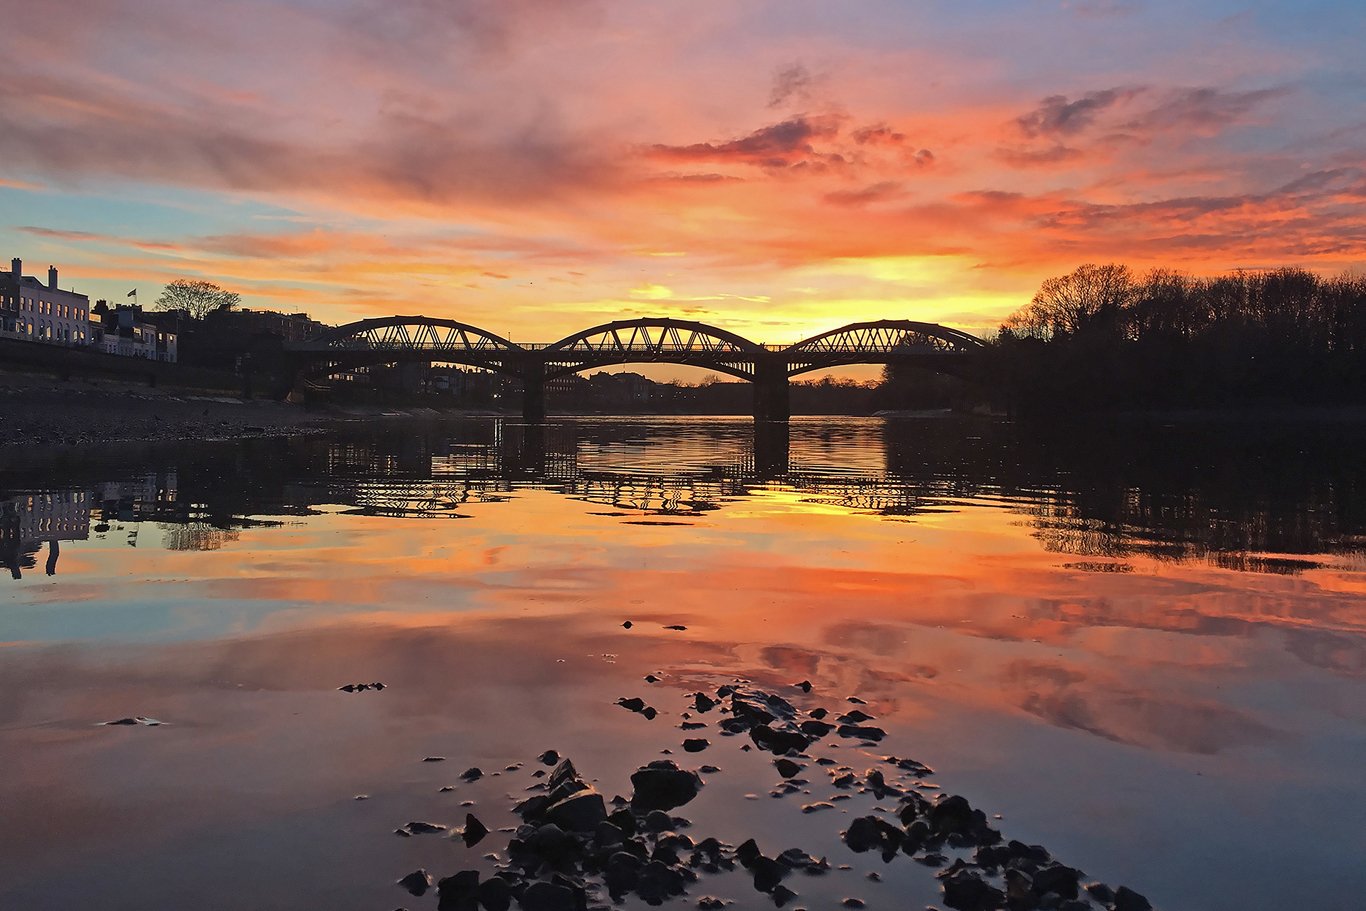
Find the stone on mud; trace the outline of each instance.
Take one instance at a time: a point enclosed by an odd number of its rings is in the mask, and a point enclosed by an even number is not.
[[[545,815],[549,821],[558,825],[564,830],[584,833],[593,832],[599,823],[607,820],[607,813],[604,800],[601,794],[592,789],[578,791],[547,808]]]
[[[694,772],[681,769],[671,760],[657,760],[639,769],[630,776],[634,790],[630,804],[638,811],[669,810],[687,803],[695,797],[702,785],[700,777]]]

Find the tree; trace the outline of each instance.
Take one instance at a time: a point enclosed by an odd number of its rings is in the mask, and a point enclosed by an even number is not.
[[[1044,281],[1030,304],[1010,316],[1003,327],[1019,334],[1042,338],[1067,337],[1075,334],[1089,324],[1104,320],[1116,320],[1130,302],[1135,292],[1132,275],[1127,267],[1116,264],[1099,265],[1084,264],[1066,276],[1050,278]]]
[[[240,303],[241,298],[240,294],[226,290],[214,283],[202,280],[176,279],[167,284],[162,294],[157,299],[154,305],[163,310],[183,310],[196,319],[202,319],[210,313],[220,309],[230,309]]]

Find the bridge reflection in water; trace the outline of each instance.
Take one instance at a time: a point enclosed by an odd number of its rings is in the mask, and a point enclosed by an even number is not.
[[[680,522],[767,492],[837,508],[897,518],[983,506],[1012,510],[1047,550],[1115,561],[1142,554],[1161,560],[1205,559],[1221,567],[1293,574],[1315,566],[1316,555],[1366,553],[1366,461],[1343,456],[1366,448],[1366,426],[1110,426],[1100,433],[1054,431],[964,418],[941,417],[921,420],[819,419],[766,423],[730,418],[583,419],[539,424],[499,418],[472,418],[401,429],[365,423],[334,438],[259,439],[192,447],[136,465],[124,460],[46,465],[6,472],[0,492],[0,562],[14,574],[39,566],[44,545],[50,570],[56,572],[57,542],[115,536],[136,547],[139,528],[160,525],[162,546],[180,551],[232,547],[240,529],[281,523],[334,507],[368,515],[456,520],[477,515],[476,504],[497,503],[527,489],[547,489],[594,505],[594,512],[632,521]],[[53,510],[65,503],[86,504],[73,524]],[[1093,568],[1124,570],[1124,564],[1096,562]]]
[[[932,491],[922,482],[889,476],[873,467],[841,471],[790,465],[790,427],[784,422],[756,423],[744,446],[708,446],[701,444],[679,465],[677,449],[671,449],[669,462],[647,468],[648,456],[630,465],[600,465],[594,457],[595,445],[583,435],[585,425],[521,423],[494,420],[492,440],[485,444],[452,444],[445,453],[414,453],[409,472],[376,450],[351,444],[337,447],[328,457],[326,498],[355,505],[355,511],[371,515],[457,517],[461,504],[499,501],[520,487],[544,487],[595,505],[660,515],[685,515],[715,510],[762,487],[782,485],[822,503],[888,514],[911,514],[925,510],[934,496],[953,493],[944,487]],[[652,442],[645,438],[614,442],[617,447],[634,443],[648,451]]]

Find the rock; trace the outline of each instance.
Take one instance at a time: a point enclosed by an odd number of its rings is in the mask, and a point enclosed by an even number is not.
[[[480,883],[476,891],[476,897],[480,906],[488,911],[506,911],[510,907],[513,894],[510,883],[500,876],[496,875]]]
[[[932,806],[929,812],[929,822],[935,834],[963,833],[969,831],[972,827],[974,811],[966,799],[955,794],[944,798]]]
[[[552,770],[546,781],[547,785],[552,791],[560,788],[567,783],[581,781],[581,777],[570,760],[564,759]]]
[[[701,752],[709,747],[709,741],[704,738],[685,739],[682,744],[685,751],[691,753]]]
[[[695,797],[702,785],[700,777],[694,772],[681,769],[671,760],[657,760],[639,769],[630,776],[634,790],[631,800],[631,805],[639,811],[646,811],[654,809],[669,810],[687,803]]]
[[[482,770],[477,767],[471,767],[462,773],[460,777],[467,782],[471,782],[479,780],[483,775]]]
[[[673,828],[673,820],[671,816],[662,809],[656,809],[647,813],[642,823],[645,831],[654,832],[662,832]]]
[[[1088,893],[1092,898],[1101,903],[1107,905],[1112,903],[1115,897],[1114,890],[1104,883],[1098,882],[1087,884],[1085,888]]]
[[[825,708],[819,707],[807,713],[813,718],[820,720],[824,719],[829,713]]]
[[[525,841],[524,847],[537,858],[552,865],[556,864],[576,851],[579,847],[576,841],[557,825],[552,823],[548,823],[537,828]]]
[[[437,762],[441,762],[445,761],[445,756],[427,756],[421,761],[432,763]]]
[[[771,892],[781,881],[786,872],[784,868],[777,860],[760,855],[749,864],[749,869],[753,877],[754,888],[761,892]]]
[[[802,765],[789,759],[783,758],[775,760],[774,765],[781,776],[786,779],[790,779],[799,773],[803,767]]]
[[[647,674],[643,679],[648,683],[652,684],[657,682],[661,679],[653,674]]]
[[[610,893],[614,898],[618,898],[635,888],[639,880],[639,875],[646,863],[643,859],[625,851],[618,851],[609,857],[604,870],[604,879]]]
[[[861,853],[874,849],[880,850],[886,858],[891,858],[900,849],[903,836],[902,830],[878,817],[870,815],[854,819],[844,834],[844,839],[849,848],[857,853]]]
[[[548,766],[553,766],[561,760],[556,750],[547,750],[538,757],[538,761]]]
[[[795,684],[796,688],[800,689],[805,693],[810,693],[812,690],[812,683],[808,680],[803,680],[802,682]]]
[[[520,902],[523,911],[578,911],[577,897],[572,889],[566,886],[551,882],[539,881],[529,885],[521,897]]]
[[[617,848],[625,842],[625,834],[620,827],[608,820],[604,820],[598,823],[594,831],[594,844],[601,848]]]
[[[852,704],[863,705],[868,704],[859,697],[851,696],[847,697],[847,701]]]
[[[878,727],[847,724],[843,724],[838,727],[837,732],[839,736],[847,738],[857,738],[875,741],[880,741],[886,736],[885,731]]]
[[[754,724],[768,724],[774,721],[792,719],[796,714],[795,708],[779,696],[755,690],[734,690],[731,695],[731,710],[733,715]]]
[[[629,620],[623,621],[622,627],[625,629],[631,629],[633,626],[633,622]]]
[[[798,727],[801,732],[811,737],[818,738],[823,738],[836,728],[834,725],[818,720],[805,720],[800,723]]]
[[[465,825],[461,833],[466,847],[473,847],[489,834],[489,830],[472,814],[467,814]]]
[[[707,727],[707,723],[697,722],[688,722],[687,721],[680,723],[679,728],[686,731],[699,730]]]
[[[397,881],[398,885],[416,897],[420,897],[426,893],[432,884],[432,879],[425,869],[418,869]]]
[[[856,725],[868,720],[872,720],[874,717],[856,709],[844,714],[840,715],[837,720],[846,724],[852,724]]]
[[[751,739],[762,748],[771,752],[781,755],[790,751],[801,751],[810,745],[810,739],[798,730],[794,728],[780,728],[776,729],[767,724],[758,724],[750,729]]]
[[[1038,895],[1052,892],[1065,899],[1074,899],[1078,897],[1080,871],[1060,864],[1052,864],[1036,870],[1033,874],[1034,892]]]
[[[666,629],[679,631],[683,631],[687,630],[687,626],[681,625],[676,624],[674,625],[668,625],[664,627]]]
[[[1004,906],[1006,893],[990,885],[975,872],[969,869],[961,869],[943,878],[942,884],[944,903],[958,911],[993,911]]]
[[[646,707],[646,703],[638,697],[631,697],[629,698],[623,697],[618,699],[616,704],[630,711],[638,713],[643,711]]]
[[[592,789],[578,791],[550,806],[545,812],[545,817],[567,831],[587,833],[595,830],[599,823],[606,821],[607,813],[604,800],[601,794]]]
[[[736,848],[735,855],[736,860],[743,866],[747,868],[751,866],[757,858],[761,857],[762,854],[754,839],[749,839]]]
[[[1151,911],[1152,906],[1144,896],[1124,886],[1120,886],[1114,893],[1114,911]]]
[[[801,807],[801,812],[805,814],[811,814],[826,809],[834,809],[834,804],[827,802],[813,802],[815,803],[806,804]]]
[[[865,902],[859,898],[853,897],[846,897],[841,903],[843,907],[856,909],[865,907]]]
[[[514,805],[513,812],[529,822],[542,818],[545,811],[552,803],[549,798],[543,795],[535,795]]]
[[[657,710],[652,707],[648,706],[640,713],[648,720],[653,720],[657,715]]]
[[[477,911],[476,892],[479,885],[480,873],[474,870],[467,870],[442,879],[437,883],[438,897],[438,911]]]
[[[637,877],[636,890],[639,895],[647,904],[658,905],[671,896],[682,894],[685,886],[682,874],[657,860],[652,860],[641,869]]]
[[[727,906],[727,902],[719,898],[712,896],[702,896],[697,903],[697,907],[703,911],[717,911]]]
[[[397,834],[408,836],[424,834],[430,834],[445,831],[447,827],[445,825],[429,823],[422,821],[411,821],[399,829],[395,830]]]
[[[771,891],[771,896],[776,906],[780,908],[786,905],[793,899],[799,896],[795,892],[783,885],[779,884]]]
[[[704,765],[699,768],[699,772],[706,774],[711,774],[720,773],[721,769],[713,765]]]
[[[699,692],[694,696],[694,707],[699,712],[704,713],[715,707],[718,703],[703,693]]]

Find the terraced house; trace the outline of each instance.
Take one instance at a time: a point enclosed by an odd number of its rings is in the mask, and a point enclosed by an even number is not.
[[[47,284],[32,276],[24,276],[21,258],[13,258],[10,273],[0,272],[0,333],[32,341],[71,346],[86,346],[90,341],[89,299],[86,295],[59,289],[57,267],[49,266]]]

